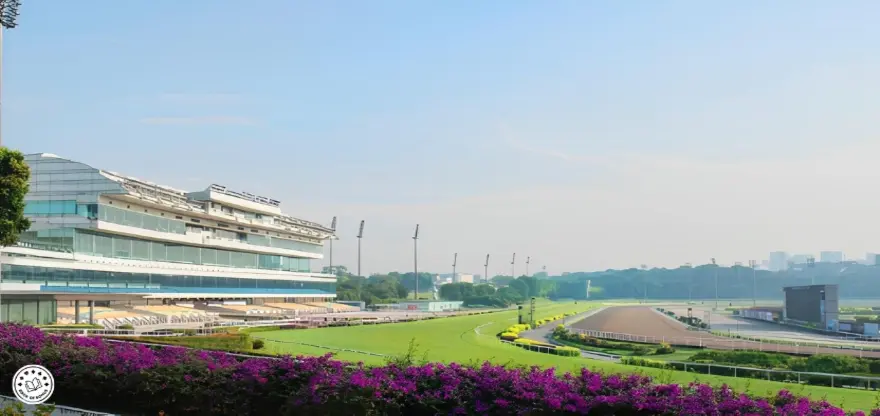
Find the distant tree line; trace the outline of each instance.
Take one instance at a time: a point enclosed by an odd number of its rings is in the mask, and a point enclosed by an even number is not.
[[[405,273],[393,272],[386,274],[375,274],[368,277],[357,276],[350,273],[345,266],[333,266],[332,270],[328,267],[324,267],[322,273],[334,274],[338,277],[336,291],[338,300],[355,301],[363,301],[368,305],[380,303],[394,303],[407,298],[415,289],[415,277],[413,273]],[[418,279],[419,283],[419,290],[423,292],[430,291],[433,286],[433,279],[431,273],[419,273]]]
[[[607,270],[602,272],[575,273],[549,278],[556,283],[556,296],[582,299],[586,298],[586,281],[591,280],[590,298],[643,298],[660,299],[713,299],[715,295],[715,283],[717,275],[719,297],[729,299],[781,299],[783,295],[783,287],[816,284],[839,284],[840,297],[853,298],[880,297],[880,267],[849,262],[839,263],[822,263],[795,265],[788,270],[777,272],[757,270],[742,266],[725,267],[712,265],[687,266],[671,269],[660,268],[644,269]]]

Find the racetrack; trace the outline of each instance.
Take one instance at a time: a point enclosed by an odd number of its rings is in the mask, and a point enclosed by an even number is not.
[[[571,325],[572,329],[584,331],[601,331],[605,334],[589,333],[588,335],[640,342],[653,343],[667,342],[674,345],[691,346],[699,346],[715,349],[746,349],[809,355],[818,354],[838,354],[880,358],[880,351],[865,351],[858,349],[850,349],[827,347],[812,343],[808,345],[793,345],[765,342],[759,342],[716,336],[704,331],[691,331],[679,322],[656,311],[652,307],[636,306],[621,306],[608,308]],[[633,335],[628,337],[619,334]]]

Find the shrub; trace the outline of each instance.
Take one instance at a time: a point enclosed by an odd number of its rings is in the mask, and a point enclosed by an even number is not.
[[[646,346],[636,346],[631,349],[633,355],[641,356],[645,355],[649,355],[652,353],[652,349]]]
[[[256,339],[252,341],[252,349],[257,350],[264,348],[264,341],[261,339]]]
[[[558,346],[555,350],[556,355],[565,356],[580,356],[581,352],[579,349],[571,347],[562,346]]]
[[[644,358],[638,357],[621,357],[620,362],[624,364],[643,367],[657,368],[662,369],[666,369],[671,368],[670,364],[662,361],[652,360]]]
[[[153,348],[133,343],[112,343],[99,338],[45,334],[37,328],[0,324],[0,379],[8,379],[23,365],[39,362],[53,373],[57,382],[52,400],[66,405],[125,414],[216,415],[270,414],[279,416],[296,415],[555,414],[614,414],[621,415],[678,414],[843,415],[842,411],[823,401],[812,402],[807,398],[799,398],[784,390],[771,397],[752,398],[738,394],[726,386],[716,388],[695,383],[689,386],[653,385],[650,378],[638,374],[606,376],[583,368],[576,374],[560,376],[551,368],[507,368],[487,363],[472,367],[455,364],[429,363],[413,367],[393,364],[374,368],[332,360],[330,355],[319,357],[241,358],[225,353],[190,350],[174,347]],[[11,385],[3,383],[0,387],[7,394]]]
[[[656,355],[671,354],[675,352],[676,351],[670,344],[663,342],[662,342],[659,347],[655,350],[654,354]]]

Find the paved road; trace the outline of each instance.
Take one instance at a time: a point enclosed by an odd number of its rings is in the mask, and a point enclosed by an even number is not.
[[[823,347],[815,344],[799,346],[766,342],[756,342],[712,335],[702,331],[689,331],[680,323],[658,313],[650,307],[638,306],[623,306],[608,308],[571,325],[572,329],[603,331],[612,333],[636,335],[636,340],[640,342],[655,343],[665,342],[685,346],[699,346],[717,349],[744,349],[812,355],[817,354],[834,354],[880,358],[880,351],[868,351]]]
[[[565,321],[566,327],[572,323],[577,322],[599,312],[605,308],[584,312],[574,316],[548,323],[540,327],[527,331],[522,332],[520,337],[540,342],[545,342],[554,345],[562,345],[552,339],[551,335],[554,329]],[[581,349],[581,357],[606,361],[619,362],[618,358],[592,353]]]
[[[835,336],[813,333],[792,327],[769,322],[740,318],[729,313],[719,313],[711,311],[711,306],[703,305],[693,305],[693,316],[704,319],[706,312],[710,313],[710,322],[713,330],[738,334],[742,336],[768,340],[780,340],[785,342],[837,344],[845,344],[870,348],[880,347],[879,343],[853,340],[846,340]],[[687,316],[687,306],[670,306],[665,308],[681,316]]]

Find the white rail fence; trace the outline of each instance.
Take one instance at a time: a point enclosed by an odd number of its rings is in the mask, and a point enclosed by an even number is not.
[[[570,328],[574,332],[595,338],[629,342],[652,344],[667,343],[680,346],[703,347],[711,346],[712,349],[737,350],[755,350],[767,352],[780,352],[800,354],[819,354],[823,348],[832,349],[858,351],[858,356],[862,357],[864,352],[877,352],[872,349],[854,346],[847,346],[809,342],[792,342],[788,343],[766,342],[760,339],[756,340],[737,338],[728,338],[709,334],[705,337],[672,337],[640,335],[603,331]]]
[[[769,381],[780,381],[800,384],[819,385],[826,385],[821,381],[827,381],[831,387],[875,390],[880,389],[880,377],[811,372],[803,372],[791,370],[757,368],[708,363],[683,362],[678,361],[663,361],[668,364],[668,368],[688,372],[695,372],[709,375],[730,376],[737,378],[750,378],[754,379],[765,378]],[[622,360],[623,364],[651,368],[653,367],[638,365],[639,357]]]

